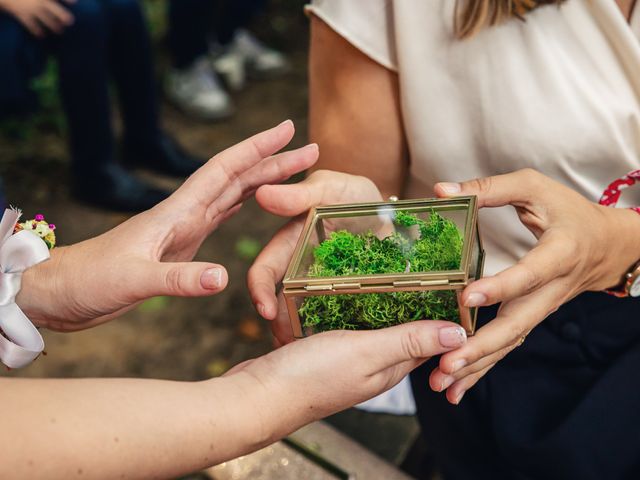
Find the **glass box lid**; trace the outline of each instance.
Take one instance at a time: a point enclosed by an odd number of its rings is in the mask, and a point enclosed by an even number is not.
[[[283,282],[285,289],[326,290],[424,287],[467,283],[477,257],[472,251],[478,248],[476,197],[458,197],[449,199],[426,199],[325,206],[315,208],[310,211]]]

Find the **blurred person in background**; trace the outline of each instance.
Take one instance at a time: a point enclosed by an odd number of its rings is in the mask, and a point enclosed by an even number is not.
[[[0,0],[0,111],[6,115],[28,110],[34,103],[29,87],[30,80],[42,72],[49,54],[53,54],[58,64],[60,91],[69,129],[73,196],[83,201],[116,210],[137,211],[148,209],[168,196],[167,192],[157,189],[132,175],[123,167],[142,167],[162,173],[183,177],[195,171],[202,163],[187,154],[159,128],[158,109],[149,35],[138,0]],[[123,119],[122,165],[117,162],[109,90],[110,78],[115,86]]]
[[[267,0],[169,0],[169,47],[172,58],[172,68],[166,81],[166,93],[170,100],[185,112],[204,120],[216,120],[230,117],[234,111],[233,103],[223,84],[233,91],[242,89],[249,74],[262,77],[286,71],[288,63],[284,55],[262,43],[244,27],[265,9]]]

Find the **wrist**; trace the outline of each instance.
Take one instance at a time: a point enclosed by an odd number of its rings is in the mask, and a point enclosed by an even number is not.
[[[276,413],[279,400],[277,396],[270,394],[269,388],[254,375],[241,371],[240,372],[200,382],[207,396],[214,400],[211,404],[217,409],[223,407],[226,412],[221,417],[220,412],[212,412],[216,417],[223,418],[226,425],[222,427],[222,431],[228,431],[229,438],[233,438],[233,444],[228,445],[227,458],[232,458],[252,452],[271,444],[285,436],[289,431],[282,433],[277,427],[285,417]],[[220,425],[216,423],[214,428],[219,429]]]
[[[631,209],[621,208],[602,207],[606,212],[610,222],[607,224],[609,243],[602,246],[605,255],[609,258],[609,262],[603,262],[610,265],[607,277],[606,289],[614,289],[622,284],[625,276],[640,260],[640,215]]]
[[[52,317],[48,312],[57,309],[56,304],[59,300],[55,290],[63,280],[57,273],[59,269],[60,261],[65,254],[66,248],[57,248],[52,250],[50,259],[44,262],[27,269],[22,276],[21,288],[16,298],[16,303],[30,320],[38,327],[47,327],[48,319]]]

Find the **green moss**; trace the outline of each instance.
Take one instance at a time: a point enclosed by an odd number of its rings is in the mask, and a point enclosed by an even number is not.
[[[343,230],[334,232],[314,250],[314,263],[310,266],[308,274],[313,277],[324,277],[452,270],[459,269],[462,247],[462,237],[453,222],[432,211],[427,222],[408,212],[399,211],[394,220],[396,232],[381,240],[371,232],[356,234]],[[319,331],[342,329],[375,329],[421,319],[459,320],[456,293],[451,290],[433,290],[429,291],[310,296],[305,299],[299,310],[299,314],[304,326]],[[412,240],[409,235],[409,228],[418,226],[420,234],[418,239]]]

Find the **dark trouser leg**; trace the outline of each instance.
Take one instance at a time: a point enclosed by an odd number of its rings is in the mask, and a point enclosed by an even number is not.
[[[223,45],[228,44],[233,38],[234,34],[237,29],[245,27],[251,20],[258,13],[266,6],[267,0],[227,0],[222,3],[221,10],[221,15],[218,16],[216,23],[216,39]]]
[[[35,76],[40,74],[46,62],[46,54],[42,44],[36,39],[13,17],[0,11],[0,118],[21,114],[28,113],[37,107],[36,97],[29,88],[30,80]]]
[[[98,0],[83,0],[68,6],[75,18],[74,24],[66,29],[62,35],[51,39],[52,46],[58,60],[61,96],[69,127],[72,169],[76,177],[89,173],[111,162],[113,158],[113,136],[108,86],[107,45],[108,35],[104,12]]]
[[[153,67],[152,52],[149,35],[142,10],[137,0],[103,0],[108,28],[108,52],[123,118],[125,139],[126,144],[142,148],[147,148],[156,144],[159,138],[158,101]]]
[[[169,31],[168,35],[169,47],[173,60],[174,67],[181,69],[189,66],[199,57],[206,54],[208,50],[208,37],[211,30],[214,17],[214,0],[169,0]]]

